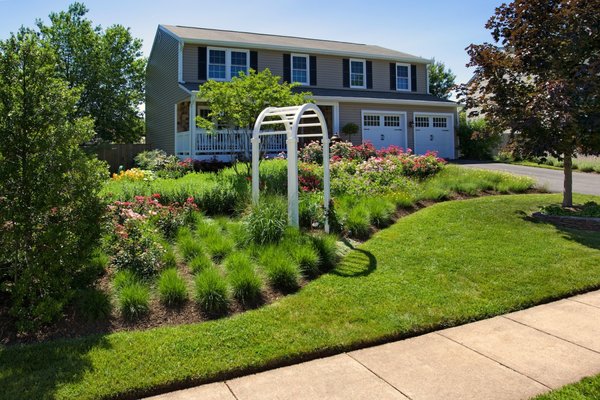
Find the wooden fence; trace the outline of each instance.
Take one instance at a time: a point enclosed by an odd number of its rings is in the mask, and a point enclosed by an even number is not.
[[[105,161],[109,164],[110,172],[112,173],[117,172],[120,166],[126,169],[134,168],[134,157],[141,152],[151,149],[150,144],[102,144],[100,145],[92,146],[85,148],[89,153],[96,154],[99,159]]]

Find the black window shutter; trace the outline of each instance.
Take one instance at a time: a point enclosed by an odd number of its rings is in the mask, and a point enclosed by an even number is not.
[[[349,59],[343,59],[343,87],[350,87],[350,66]]]
[[[317,63],[316,56],[310,56],[309,60],[310,62],[310,85],[312,86],[316,86],[317,84]]]
[[[397,90],[396,73],[396,64],[394,63],[390,63],[390,90]]]
[[[258,55],[257,51],[250,51],[250,68],[254,70],[256,72],[258,72]]]
[[[283,54],[283,78],[284,82],[291,82],[291,55],[289,54]]]
[[[198,79],[201,81],[207,80],[207,48],[205,47],[198,47]]]
[[[417,82],[416,65],[411,65],[411,91],[416,92],[417,90]]]
[[[370,61],[366,61],[366,83],[367,89],[372,89],[373,87],[372,65],[372,62]]]

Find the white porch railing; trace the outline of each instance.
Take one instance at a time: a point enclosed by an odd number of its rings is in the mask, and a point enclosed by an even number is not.
[[[197,130],[196,135],[194,156],[214,156],[238,154],[248,152],[248,156],[251,152],[251,148],[250,144],[251,134],[236,131],[230,132],[221,132],[209,133]],[[272,135],[264,138],[261,144],[261,152],[272,154],[286,151],[286,135]]]

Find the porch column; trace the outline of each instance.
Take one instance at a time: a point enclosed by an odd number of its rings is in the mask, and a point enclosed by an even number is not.
[[[189,129],[190,135],[190,158],[195,159],[196,153],[196,123],[195,118],[196,120],[196,94],[192,93],[190,100],[190,117],[189,121],[190,125]]]

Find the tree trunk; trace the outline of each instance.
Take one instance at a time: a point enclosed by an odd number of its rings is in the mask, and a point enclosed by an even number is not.
[[[572,156],[569,152],[568,154],[564,154],[564,179],[563,198],[562,207],[573,207],[572,196]]]

